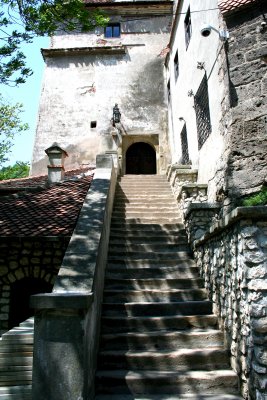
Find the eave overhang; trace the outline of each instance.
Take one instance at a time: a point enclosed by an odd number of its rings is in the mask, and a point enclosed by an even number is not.
[[[131,1],[99,2],[85,2],[86,8],[94,9],[96,8],[101,9],[109,14],[130,15],[142,15],[146,14],[151,15],[155,14],[156,15],[166,15],[172,14],[173,10],[173,0],[160,0],[158,1]]]
[[[41,52],[44,59],[54,57],[70,56],[85,55],[111,54],[113,55],[116,54],[126,54],[126,46],[120,45],[116,46],[105,46],[85,47],[65,48],[45,49],[41,49]]]

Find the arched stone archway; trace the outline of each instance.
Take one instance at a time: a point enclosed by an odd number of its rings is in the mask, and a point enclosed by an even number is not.
[[[49,292],[51,292],[53,285],[39,278],[26,277],[12,283],[10,287],[10,303],[8,327],[10,329],[32,316],[33,313],[30,308],[29,304],[30,296],[34,294]]]
[[[156,169],[156,153],[153,147],[147,143],[143,142],[138,142],[131,145],[128,149],[126,153],[126,174],[156,174],[157,170]]]

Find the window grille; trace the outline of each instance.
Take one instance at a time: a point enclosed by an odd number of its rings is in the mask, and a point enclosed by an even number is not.
[[[188,46],[192,35],[192,29],[191,18],[190,7],[189,7],[185,17],[184,24],[185,34],[185,36],[186,50]]]
[[[198,149],[200,150],[203,145],[207,139],[211,132],[210,112],[209,108],[208,87],[207,78],[206,74],[205,74],[200,85],[198,90],[194,98],[194,103],[196,115],[197,130],[198,138]]]
[[[168,102],[170,102],[171,93],[170,86],[170,80],[168,80],[167,87]]]
[[[104,36],[107,38],[115,38],[120,37],[120,23],[112,23],[108,25],[107,25],[104,30]]]
[[[183,165],[187,165],[190,164],[189,153],[188,146],[187,133],[186,124],[184,124],[184,126],[181,132],[181,142],[182,158],[181,162]]]
[[[174,59],[174,71],[175,79],[176,81],[179,75],[179,62],[178,55],[178,51],[177,49]]]

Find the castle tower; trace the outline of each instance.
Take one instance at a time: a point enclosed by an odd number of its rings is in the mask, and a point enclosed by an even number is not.
[[[167,141],[167,110],[164,89],[164,58],[169,39],[169,35],[172,16],[172,0],[152,0],[147,1],[130,1],[100,2],[96,4],[109,15],[110,20],[107,28],[98,28],[88,33],[67,33],[61,32],[52,37],[50,49],[41,49],[46,63],[39,109],[39,115],[32,160],[32,175],[46,172],[47,162],[44,150],[55,141],[70,154],[66,162],[66,168],[76,168],[83,164],[95,163],[96,154],[110,152],[118,155],[118,166],[121,173],[163,173],[166,167],[168,150]],[[96,7],[95,1],[85,5],[92,10]],[[116,121],[116,111],[115,105],[119,107],[118,121]]]

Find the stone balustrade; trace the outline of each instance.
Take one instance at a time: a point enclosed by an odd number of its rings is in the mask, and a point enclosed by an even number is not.
[[[213,302],[215,311],[219,318],[220,325],[224,332],[226,344],[231,354],[231,364],[239,375],[242,393],[245,399],[266,400],[267,394],[267,278],[267,207],[243,207],[237,208],[220,220],[217,216],[218,208],[215,206],[191,205],[185,216],[185,222],[187,231],[194,250],[194,256],[203,278],[209,297]]]

